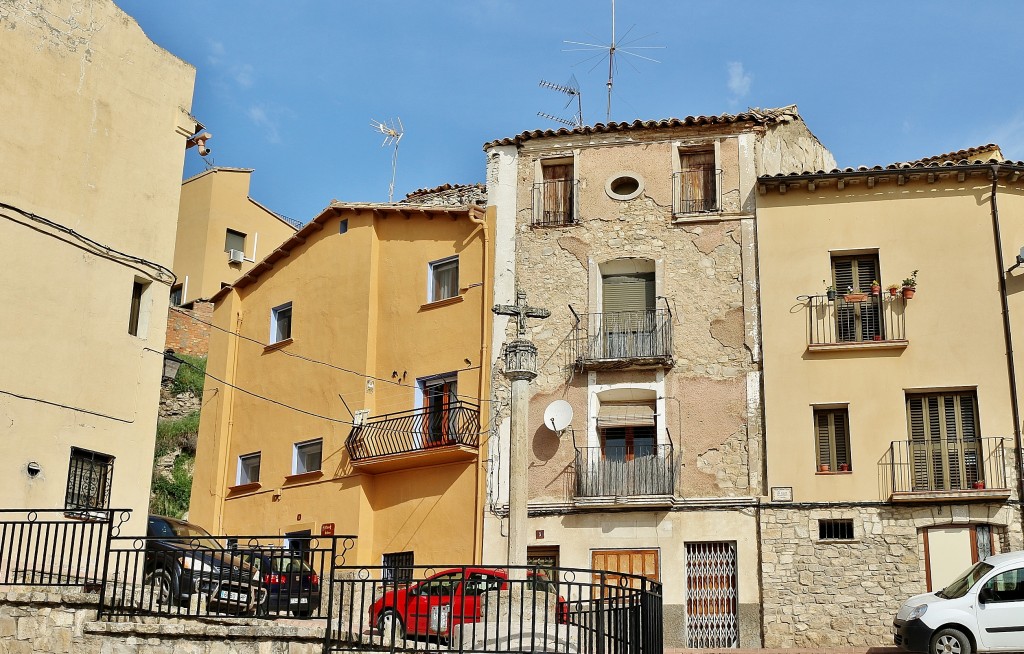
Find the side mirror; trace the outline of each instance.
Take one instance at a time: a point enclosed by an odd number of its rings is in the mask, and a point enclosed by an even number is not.
[[[985,586],[979,591],[978,600],[979,604],[984,604],[992,602],[994,597],[991,587]]]

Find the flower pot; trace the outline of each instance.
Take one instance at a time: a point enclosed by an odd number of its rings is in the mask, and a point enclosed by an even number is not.
[[[880,285],[872,285],[871,288],[871,294],[874,295],[879,295],[881,289]]]
[[[877,334],[873,336],[873,340],[876,341],[880,341],[882,340],[882,336]]]
[[[836,298],[836,291],[834,290],[829,290],[826,292],[827,298],[830,301],[834,301]]]
[[[985,481],[983,480],[979,480],[972,483],[972,488],[975,489],[979,490],[981,489],[985,489]]]
[[[849,469],[849,464],[843,463],[844,464],[839,464],[839,471],[842,472],[848,472],[850,468]]]
[[[890,294],[892,297],[896,297],[898,294],[900,289],[898,288],[891,288],[887,290],[889,290]]]
[[[830,470],[830,465],[828,464],[820,464],[819,469],[820,472],[829,472]]]
[[[913,287],[903,287],[902,292],[903,298],[907,300],[912,299],[917,289]]]
[[[861,303],[867,301],[867,294],[861,293],[849,293],[843,296],[846,303]]]

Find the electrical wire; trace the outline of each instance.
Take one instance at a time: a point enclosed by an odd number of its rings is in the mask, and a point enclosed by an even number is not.
[[[160,264],[124,252],[86,236],[71,228],[13,205],[0,202],[0,207],[16,213],[35,222],[70,236],[94,249],[95,253],[107,259],[141,272],[156,281],[170,285],[176,284],[178,278],[170,269]],[[135,266],[128,265],[127,261],[152,269],[155,273],[141,270]],[[9,215],[0,214],[9,220],[27,227],[31,227]],[[37,230],[55,238],[55,235],[41,230]]]
[[[405,383],[385,378],[377,377],[346,368],[327,362],[291,352],[285,349],[276,350],[288,356],[326,367],[369,380],[373,380],[400,387],[419,389],[418,385]],[[178,307],[171,307],[171,310],[182,314],[194,321],[211,327],[219,331],[264,347],[272,346],[253,337],[246,336],[215,324],[201,319],[185,310]],[[491,402],[494,400],[475,397],[470,395],[464,395],[455,393],[455,397],[478,403]],[[458,372],[481,369],[481,365],[459,368],[453,372]]]
[[[72,406],[35,397],[28,396],[1,389],[0,394],[6,395],[28,401],[32,401],[77,412],[108,419],[127,424],[132,424],[136,421],[134,418],[130,420],[79,407]]]

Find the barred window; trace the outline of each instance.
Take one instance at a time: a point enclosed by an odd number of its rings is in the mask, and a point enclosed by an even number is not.
[[[78,448],[72,446],[69,468],[65,505],[65,510],[96,510],[109,508],[111,480],[114,456]]]
[[[413,579],[414,552],[410,551],[405,552],[387,553],[383,554],[384,579],[398,583],[410,583]]]
[[[818,534],[819,540],[854,540],[854,525],[852,519],[822,519],[818,521]]]

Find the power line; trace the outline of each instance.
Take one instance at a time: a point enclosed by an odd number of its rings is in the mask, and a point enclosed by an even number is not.
[[[276,350],[288,356],[316,364],[321,365],[366,379],[377,381],[401,387],[420,389],[418,385],[405,383],[385,378],[377,377],[346,368],[327,362],[291,352],[285,349]],[[197,322],[244,340],[266,347],[273,345],[217,325],[211,322],[203,320],[178,307],[171,307],[171,310],[182,314]],[[456,394],[454,396],[480,403],[493,401],[493,400],[480,398],[469,395]],[[482,368],[478,365],[461,368],[453,372],[473,370]]]
[[[17,213],[24,217],[70,236],[94,249],[94,253],[107,259],[141,272],[154,280],[171,285],[176,284],[177,276],[168,268],[155,262],[124,252],[86,236],[71,228],[13,205],[0,202],[0,207]],[[144,271],[123,261],[125,260],[153,269],[155,273]],[[1,215],[11,221],[27,227],[32,227],[6,214]],[[50,236],[56,238],[56,235],[37,230]]]
[[[104,418],[128,424],[132,424],[136,421],[134,418],[130,420],[113,416],[100,412],[64,404],[35,397],[24,395],[1,389],[0,394],[2,394],[28,401],[32,401],[52,406],[86,414]]]

